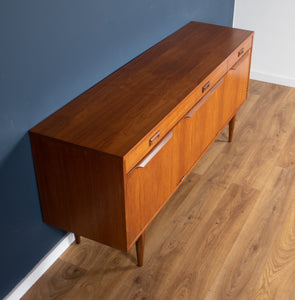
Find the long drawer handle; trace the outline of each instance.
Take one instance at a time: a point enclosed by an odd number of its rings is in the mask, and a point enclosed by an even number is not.
[[[168,142],[173,136],[173,131],[171,130],[155,148],[139,163],[133,170],[137,168],[144,168],[152,159]]]
[[[224,78],[221,79],[221,80],[217,82],[215,86],[202,98],[201,99],[188,113],[183,117],[185,118],[191,118],[198,109],[205,103],[218,88],[223,84],[224,80]]]

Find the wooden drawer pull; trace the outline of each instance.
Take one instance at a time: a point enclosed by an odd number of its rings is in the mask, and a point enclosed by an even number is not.
[[[217,82],[215,86],[202,98],[201,99],[184,117],[185,118],[191,118],[198,109],[205,103],[218,88],[223,84],[224,80],[224,78],[221,79],[221,80]]]
[[[154,136],[150,138],[149,143],[150,147],[160,136],[160,131],[157,131],[155,135]]]
[[[240,49],[240,51],[238,53],[238,57],[240,57],[244,52],[244,48]]]
[[[202,88],[202,93],[204,93],[210,86],[210,81],[208,81]]]
[[[152,159],[168,142],[173,136],[173,131],[170,131],[170,133],[164,137],[162,141],[144,158],[133,170],[137,168],[144,168]],[[130,173],[132,170],[129,172]]]

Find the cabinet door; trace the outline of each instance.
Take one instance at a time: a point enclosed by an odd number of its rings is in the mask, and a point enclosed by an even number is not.
[[[205,152],[209,146],[215,139],[219,132],[224,126],[222,118],[221,118],[223,106],[223,101],[224,79],[221,79],[209,92],[209,93],[202,98],[197,103],[183,118],[174,130],[175,136],[179,136],[178,140],[182,141],[175,146],[180,154],[180,162],[175,166],[179,169],[177,173],[182,174],[182,176],[186,175],[189,171],[201,157]]]
[[[223,112],[223,118],[224,122],[228,122],[230,117],[233,116],[246,99],[247,97],[248,85],[249,81],[249,77],[251,50],[249,50],[229,71],[225,78],[225,98]]]
[[[156,147],[132,170],[126,176],[127,189],[126,206],[126,215],[127,237],[129,248],[141,232],[151,221],[156,215],[175,190],[177,186],[176,183],[180,175],[176,173],[179,169],[176,166],[179,161],[178,153],[174,151],[174,145],[178,143],[177,138],[174,134],[174,130],[169,132]]]
[[[156,215],[182,181],[184,177],[213,141],[221,127],[220,116],[222,104],[223,86],[223,80],[221,80],[193,107],[173,129],[132,171],[128,173],[126,178],[127,184],[126,210],[127,236],[128,244],[131,246],[138,236]]]

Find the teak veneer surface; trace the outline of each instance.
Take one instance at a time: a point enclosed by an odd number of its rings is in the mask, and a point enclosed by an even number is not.
[[[128,251],[137,242],[138,265],[143,265],[144,232],[149,225],[227,124],[230,123],[230,140],[232,140],[236,113],[247,97],[253,37],[253,32],[197,22],[191,22],[139,56],[112,74],[66,105],[30,130],[30,137],[44,222],[70,232],[74,232],[78,243],[81,236],[86,237],[124,251]]]
[[[187,96],[202,83],[202,81],[227,59],[234,49],[253,34],[253,32],[195,22],[191,22],[130,62],[103,80],[36,126],[30,132],[37,133],[74,144],[122,157],[127,153],[137,144]],[[222,73],[227,71],[226,65]]]

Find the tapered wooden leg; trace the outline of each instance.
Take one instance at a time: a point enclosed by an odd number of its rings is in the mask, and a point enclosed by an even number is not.
[[[140,267],[143,266],[144,254],[145,237],[145,232],[142,233],[142,234],[136,242],[137,261],[137,265]]]
[[[75,237],[76,244],[80,244],[81,240],[81,236],[76,234],[75,235],[74,233]]]
[[[230,120],[229,125],[229,142],[232,142],[234,130],[235,127],[236,115]]]

